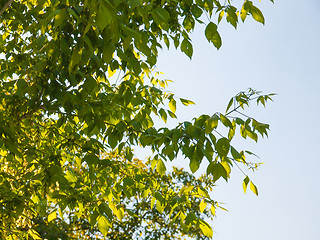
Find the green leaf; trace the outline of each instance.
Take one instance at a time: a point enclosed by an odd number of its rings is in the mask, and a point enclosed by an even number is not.
[[[252,8],[251,6],[250,12],[252,16],[256,21],[261,23],[264,24],[265,22],[264,16],[263,15],[261,11],[256,7],[252,5]]]
[[[97,26],[99,27],[100,31],[103,31],[106,26],[112,22],[112,16],[106,7],[102,4],[100,4],[98,10],[96,20]]]
[[[112,59],[113,54],[115,49],[115,46],[113,44],[109,43],[110,44],[105,44],[103,47],[103,59],[106,64],[110,63]]]
[[[166,172],[166,167],[163,161],[161,160],[163,159],[158,159],[157,165],[156,169],[159,174],[162,175]]]
[[[219,163],[211,162],[208,166],[206,171],[209,176],[210,173],[213,177],[213,181],[215,182],[222,177],[227,181],[228,177],[228,174],[223,166]]]
[[[191,60],[193,53],[193,48],[191,42],[185,38],[182,42],[180,47],[182,52],[185,53]]]
[[[215,146],[216,149],[219,155],[223,157],[227,156],[227,155],[229,151],[230,145],[229,140],[226,138],[220,138],[217,142]]]
[[[162,107],[159,111],[159,113],[162,119],[166,124],[167,121],[167,114],[163,108]]]
[[[231,146],[230,147],[232,157],[236,160],[242,160],[242,156],[241,155],[236,149]]]
[[[188,32],[194,28],[195,22],[194,18],[190,15],[187,15],[184,20],[183,23],[184,28],[188,31]]]
[[[227,22],[228,22],[236,28],[237,28],[238,18],[236,13],[237,9],[235,7],[231,6],[229,6],[229,8],[227,10],[227,14],[226,18]]]
[[[136,7],[141,6],[141,1],[139,0],[129,0],[130,5],[135,8]]]
[[[159,25],[165,30],[167,31],[169,29],[168,24],[168,20],[169,22],[170,15],[164,8],[158,7],[154,9],[153,10],[151,13],[152,16],[154,21]]]
[[[250,190],[258,196],[258,190],[256,186],[254,185],[252,181],[250,181]]]
[[[60,9],[62,10],[58,10],[56,15],[55,18],[54,23],[54,27],[56,28],[60,26],[65,22],[66,22],[67,13],[65,9]]]
[[[190,105],[195,104],[193,101],[181,98],[180,99],[181,103],[186,106]]]
[[[234,102],[234,98],[231,98],[228,104],[226,110],[226,114]]]
[[[246,176],[243,181],[242,185],[243,185],[244,192],[246,193],[248,182],[249,184],[250,180],[248,176]]]
[[[193,15],[195,18],[199,18],[202,14],[203,13],[202,9],[198,6],[199,5],[193,4],[191,8],[191,11]]]
[[[233,126],[231,122],[225,115],[221,114],[220,113],[220,117],[221,121],[226,127],[233,128]]]
[[[190,169],[192,172],[192,173],[196,172],[199,168],[200,166],[200,162],[195,159],[191,159],[189,165]]]
[[[101,233],[105,236],[107,235],[109,228],[109,222],[107,218],[105,216],[101,215],[100,215],[97,220],[98,222],[98,228]]]
[[[205,33],[205,35],[208,41],[213,43],[216,48],[219,49],[221,47],[222,43],[220,35],[217,30],[217,25],[215,23],[211,22],[206,26]]]
[[[204,124],[205,127],[205,131],[207,134],[212,132],[213,130],[213,129],[217,128],[218,124],[219,117],[217,115],[213,115],[213,116],[207,119]]]

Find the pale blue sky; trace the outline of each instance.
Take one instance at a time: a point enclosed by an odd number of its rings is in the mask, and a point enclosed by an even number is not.
[[[320,139],[320,100],[320,0],[275,0],[275,4],[264,0],[256,3],[265,15],[267,25],[263,26],[249,19],[245,24],[240,24],[237,30],[224,23],[219,26],[223,41],[223,46],[218,52],[205,39],[202,26],[193,33],[194,55],[192,62],[181,53],[173,50],[162,52],[158,64],[158,70],[164,72],[166,77],[175,81],[170,86],[170,90],[178,96],[194,100],[198,105],[187,108],[179,108],[178,113],[180,121],[187,120],[204,113],[211,114],[217,111],[224,111],[228,100],[236,93],[249,87],[269,93],[274,92],[278,94],[266,109],[253,107],[250,112],[260,120],[271,124],[270,137],[257,143],[249,140],[238,144],[256,153],[265,164],[251,176],[259,189],[259,198],[251,193],[244,194],[241,183],[243,176],[235,168],[230,183],[219,182],[213,194],[216,200],[224,202],[229,212],[219,211],[213,226],[215,240],[287,240],[320,240]]]

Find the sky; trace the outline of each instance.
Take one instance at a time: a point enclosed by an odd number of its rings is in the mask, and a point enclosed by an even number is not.
[[[264,13],[266,24],[262,25],[248,18],[244,25],[240,23],[236,31],[231,25],[222,22],[218,27],[224,43],[218,52],[204,37],[204,27],[198,26],[192,36],[194,55],[191,61],[182,53],[173,49],[161,51],[157,69],[164,72],[166,78],[173,80],[168,89],[177,96],[192,100],[197,104],[190,107],[179,107],[177,114],[180,121],[190,120],[194,117],[203,114],[213,114],[218,111],[223,112],[230,98],[237,93],[250,87],[268,93],[277,93],[273,102],[268,103],[266,108],[252,106],[247,113],[253,115],[256,119],[270,124],[269,138],[263,139],[257,143],[248,139],[235,144],[257,154],[264,163],[256,172],[249,175],[260,191],[258,197],[251,192],[243,193],[242,184],[243,176],[240,171],[234,169],[229,182],[219,181],[212,194],[216,201],[223,202],[228,211],[218,211],[213,226],[215,240],[269,240],[298,239],[320,240],[320,139],[320,44],[320,0],[275,0],[274,4],[266,0],[254,2]],[[179,164],[188,167],[188,162],[181,161]]]

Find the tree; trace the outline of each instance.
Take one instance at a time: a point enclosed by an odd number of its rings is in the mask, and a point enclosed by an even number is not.
[[[149,1],[95,0],[85,1],[63,0],[59,1],[39,0],[2,1],[0,9],[1,55],[0,86],[0,234],[3,239],[45,238],[52,233],[57,238],[94,238],[94,234],[99,231],[97,238],[103,235],[114,238],[125,231],[131,237],[138,232],[136,222],[146,221],[151,217],[151,227],[161,223],[175,238],[184,234],[196,237],[212,237],[212,230],[205,217],[211,217],[218,204],[209,197],[208,190],[218,178],[228,179],[233,165],[256,168],[257,164],[247,162],[245,156],[253,153],[246,151],[238,151],[231,143],[238,127],[243,138],[258,140],[258,135],[266,136],[269,126],[239,112],[253,101],[263,104],[272,97],[251,89],[247,92],[241,92],[231,99],[224,114],[203,115],[190,122],[182,122],[173,129],[154,127],[154,120],[157,116],[165,122],[170,118],[176,118],[175,111],[178,100],[184,105],[194,104],[189,100],[175,97],[172,93],[166,92],[167,81],[160,78],[154,69],[160,48],[173,45],[191,58],[193,51],[190,35],[196,24],[206,24],[205,36],[216,48],[220,48],[222,43],[217,24],[224,18],[236,28],[239,15],[243,22],[249,14],[258,22],[264,23],[264,18],[260,10],[250,1],[244,1],[240,11],[229,2],[224,5],[217,0],[185,0]],[[172,173],[166,172],[165,162],[176,158],[181,153],[193,173],[197,171],[204,158],[208,161],[207,176],[197,179],[184,171],[175,169]],[[152,153],[148,166],[133,158],[133,146],[151,147]],[[250,188],[257,194],[256,186],[245,175],[244,190],[250,183]],[[142,237],[148,237],[145,225],[141,225]],[[222,135],[218,130],[223,127],[228,130],[227,136]],[[217,14],[218,23],[212,20]],[[149,235],[156,239],[160,236]],[[211,213],[205,207],[211,207]]]

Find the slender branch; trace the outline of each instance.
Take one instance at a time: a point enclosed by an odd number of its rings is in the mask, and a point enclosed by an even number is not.
[[[238,111],[239,110],[235,110],[236,113],[237,111],[237,113],[246,117],[250,119],[251,119],[253,118],[243,113]]]
[[[9,0],[3,7],[0,12],[0,17],[5,11],[11,4],[14,0]]]

